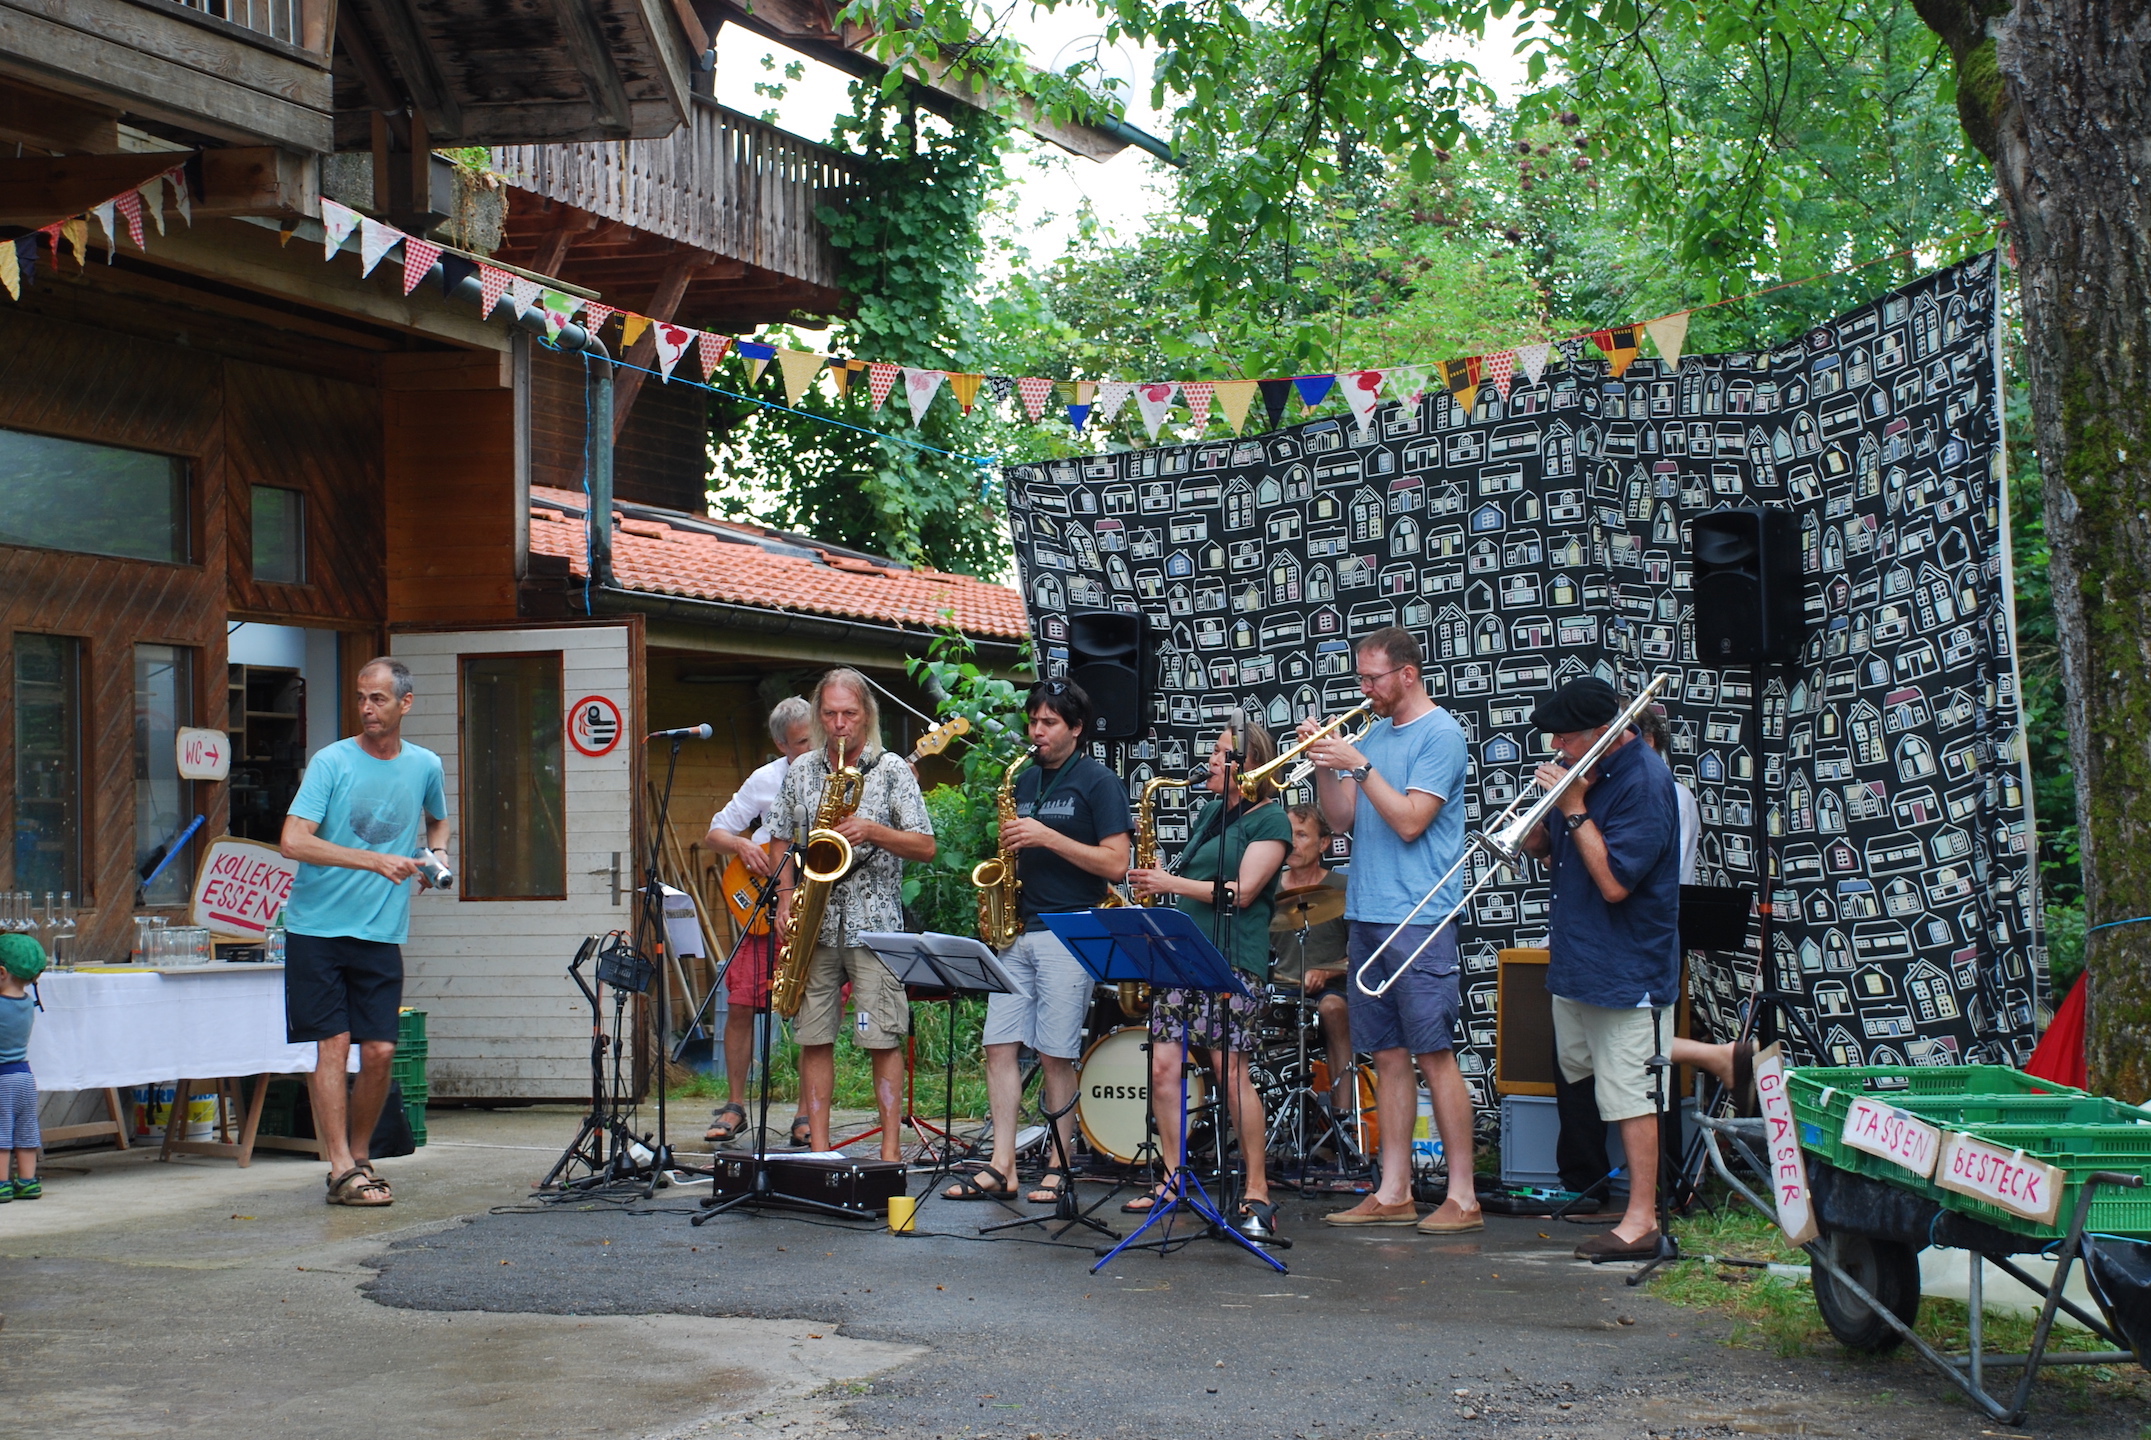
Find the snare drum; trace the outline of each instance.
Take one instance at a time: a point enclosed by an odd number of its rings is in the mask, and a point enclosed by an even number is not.
[[[1149,1034],[1146,1027],[1138,1025],[1115,1029],[1094,1042],[1083,1056],[1079,1070],[1076,1113],[1081,1132],[1094,1151],[1124,1164],[1134,1163],[1142,1153],[1148,1133],[1150,1082]],[[1207,1079],[1199,1067],[1188,1074],[1188,1103],[1191,1109],[1204,1103]]]

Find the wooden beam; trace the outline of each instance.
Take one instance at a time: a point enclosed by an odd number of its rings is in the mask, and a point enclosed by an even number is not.
[[[118,150],[118,110],[95,106],[55,92],[21,83],[0,84],[0,140],[65,154],[107,154]]]
[[[219,148],[203,152],[200,159],[201,192],[194,202],[195,217],[257,216],[284,217],[319,215],[318,168],[307,158],[273,146]]]
[[[425,34],[421,18],[408,0],[373,0],[366,7],[382,29],[384,42],[413,104],[428,115],[438,139],[461,138],[464,129],[462,111],[435,62],[432,47]]]
[[[599,31],[586,0],[553,0],[553,9],[558,22],[564,47],[582,78],[591,103],[594,122],[608,139],[626,139],[632,132],[631,105],[604,36]]]
[[[559,206],[558,223],[537,246],[531,268],[548,276],[558,275],[570,248],[578,237],[594,229],[598,223],[598,216],[564,204]]]
[[[349,59],[375,111],[388,117],[397,142],[407,147],[408,131],[404,127],[401,96],[391,77],[391,73],[379,54],[354,9],[340,7],[335,18],[337,43]]]
[[[145,154],[112,155],[32,156],[0,159],[0,224],[36,229],[79,214],[190,159],[194,152],[158,152]]]
[[[654,321],[673,321],[690,282],[698,271],[707,267],[713,257],[704,252],[683,247],[673,254],[646,309],[641,312]],[[622,359],[640,369],[623,369],[615,379],[613,429],[615,442],[623,432],[648,369],[655,360],[655,336],[646,330]]]

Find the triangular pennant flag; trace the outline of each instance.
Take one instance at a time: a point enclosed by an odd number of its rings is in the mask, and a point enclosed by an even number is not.
[[[1656,346],[1669,372],[1677,371],[1690,320],[1690,312],[1682,311],[1646,322],[1644,328]]]
[[[1498,394],[1505,402],[1514,372],[1516,359],[1515,352],[1506,350],[1484,357],[1484,374],[1495,386]]]
[[[1438,366],[1445,386],[1450,390],[1458,405],[1467,410],[1472,408],[1480,381],[1482,367],[1480,358],[1475,356],[1463,359],[1440,362]]]
[[[278,243],[280,248],[286,248],[298,229],[298,220],[294,218],[287,218],[279,223],[278,230]]]
[[[88,219],[84,216],[78,215],[61,222],[59,228],[69,247],[74,251],[78,267],[86,267],[88,255]],[[55,242],[55,261],[57,267],[58,246]]]
[[[674,367],[694,342],[697,331],[665,322],[656,322],[653,328],[659,369],[662,381],[668,383]]]
[[[511,278],[508,273],[480,263],[478,270],[481,288],[481,319],[486,319],[507,292]]]
[[[762,343],[738,340],[734,350],[748,367],[750,387],[759,380],[776,353],[775,347]]]
[[[776,358],[783,376],[787,404],[796,405],[819,371],[825,359],[819,353],[783,348],[779,348]]]
[[[1151,439],[1155,441],[1170,410],[1179,387],[1177,382],[1149,382],[1137,387],[1136,402]]]
[[[653,322],[648,317],[635,312],[624,312],[622,339],[621,343],[623,351],[633,346]]]
[[[828,373],[839,399],[848,398],[851,383],[855,376],[867,370],[866,362],[840,357],[830,357],[828,361]]]
[[[166,232],[162,201],[164,188],[164,176],[160,175],[142,183],[136,190],[140,205],[154,224],[159,235],[163,236]]]
[[[114,197],[112,203],[116,208],[119,216],[126,224],[130,239],[137,250],[146,250],[140,194],[134,190],[127,190]]]
[[[536,304],[541,288],[537,282],[512,275],[509,279],[508,298],[517,318],[521,319],[526,312]]]
[[[115,212],[115,201],[108,200],[92,208],[88,213],[96,217],[106,236],[108,251],[108,264],[111,263],[117,247],[117,238]]]
[[[1309,410],[1321,403],[1335,385],[1335,376],[1331,374],[1293,377],[1292,383],[1304,407]]]
[[[548,339],[557,341],[561,331],[572,318],[582,302],[577,298],[555,290],[542,289],[538,298],[537,307],[540,311]]]
[[[901,371],[899,366],[884,362],[871,362],[868,368],[870,411],[878,411],[887,399]]]
[[[1069,403],[1066,408],[1067,416],[1075,433],[1081,434],[1094,406],[1088,403]]]
[[[915,367],[905,367],[902,371],[907,401],[915,426],[921,423],[945,377],[945,371]]]
[[[402,232],[395,227],[369,217],[362,217],[360,224],[360,252],[362,264],[362,277],[369,276],[372,270],[398,242],[405,238]],[[536,284],[531,284],[532,292],[536,291]]]
[[[1005,407],[1013,395],[1015,382],[1012,377],[1000,375],[988,375],[986,379],[992,403],[996,408],[1005,412]]]
[[[1015,382],[1015,391],[1030,421],[1035,424],[1040,420],[1045,406],[1052,397],[1055,383],[1050,379],[1038,377],[1020,377]]]
[[[1380,370],[1365,370],[1346,374],[1342,382],[1345,399],[1363,434],[1372,434],[1375,413],[1386,374]]]
[[[13,243],[0,245],[0,288],[4,288],[12,300],[19,300],[21,288],[18,249]]]
[[[1091,423],[1109,424],[1116,416],[1128,397],[1138,389],[1134,382],[1104,381],[1097,383],[1096,399],[1091,408],[1089,419]]]
[[[35,283],[37,264],[37,235],[32,233],[17,238],[12,244],[17,253],[18,273],[22,284],[26,287]]]
[[[475,262],[460,255],[444,250],[439,258],[441,287],[444,297],[453,297],[463,281],[477,275],[479,268]]]
[[[961,372],[950,372],[947,377],[947,384],[952,395],[957,399],[964,414],[969,414],[974,404],[977,393],[984,378],[982,374]]]
[[[324,235],[324,259],[332,259],[358,225],[361,218],[357,212],[337,202],[324,197],[320,201],[321,219]]]
[[[1216,388],[1214,382],[1184,382],[1181,386],[1181,397],[1191,414],[1191,434],[1198,436],[1206,429],[1213,398]]]
[[[1216,382],[1215,393],[1221,412],[1235,436],[1240,433],[1250,404],[1257,391],[1257,382],[1244,380]]]
[[[617,308],[593,301],[585,301],[583,305],[583,316],[582,325],[586,332],[593,335],[599,331],[613,315],[620,313]]]
[[[407,237],[401,257],[403,269],[402,293],[408,297],[442,255],[441,246],[416,236]]]
[[[1280,423],[1293,388],[1294,383],[1290,378],[1263,379],[1256,382],[1263,399],[1271,428],[1276,427]]]
[[[186,179],[183,167],[175,167],[160,177],[171,186],[173,203],[183,220],[191,227],[191,192]]]
[[[1618,379],[1635,359],[1639,348],[1635,328],[1631,326],[1592,332],[1590,338],[1607,357],[1609,372],[1612,377]]]
[[[733,337],[700,331],[697,341],[698,359],[701,368],[703,383],[708,384],[717,367],[733,344]]]
[[[1547,365],[1553,347],[1547,343],[1537,343],[1518,347],[1515,352],[1517,363],[1531,384],[1536,385]]]
[[[1418,407],[1424,396],[1427,382],[1433,367],[1425,365],[1392,366],[1385,371],[1386,389],[1390,397],[1408,410]]]

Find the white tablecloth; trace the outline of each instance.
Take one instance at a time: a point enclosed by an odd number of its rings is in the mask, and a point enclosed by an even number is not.
[[[284,968],[260,964],[217,964],[179,972],[101,973],[48,973],[37,985],[44,1009],[35,1018],[27,1056],[40,1091],[82,1090],[250,1074],[312,1072],[316,1063],[316,1045],[285,1042]],[[355,1070],[359,1052],[354,1046],[350,1060]]]

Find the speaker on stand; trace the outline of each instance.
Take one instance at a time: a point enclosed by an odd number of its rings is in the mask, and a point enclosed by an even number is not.
[[[1752,842],[1758,877],[1757,902],[1762,990],[1779,990],[1781,978],[1771,974],[1773,959],[1774,874],[1767,827],[1766,763],[1764,757],[1764,691],[1769,670],[1799,664],[1808,639],[1797,515],[1789,509],[1753,506],[1710,511],[1691,520],[1690,546],[1697,660],[1706,665],[1745,665],[1751,672],[1751,708],[1757,770]],[[1762,1018],[1762,1039],[1770,1039],[1775,1026]],[[1750,1004],[1750,1026],[1755,1024],[1762,1006]]]
[[[1068,677],[1091,698],[1095,719],[1086,740],[1125,740],[1145,734],[1152,724],[1149,714],[1156,664],[1146,615],[1110,610],[1080,610],[1068,614]]]

